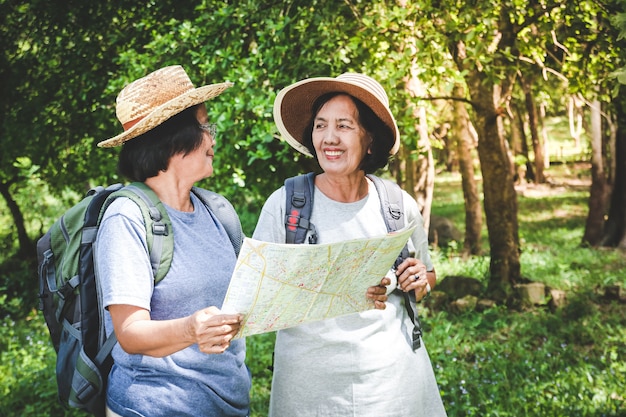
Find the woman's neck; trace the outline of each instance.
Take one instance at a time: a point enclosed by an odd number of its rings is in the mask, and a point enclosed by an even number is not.
[[[157,176],[146,179],[145,183],[151,188],[162,202],[173,209],[184,212],[192,212],[194,208],[190,198],[190,192],[193,184],[190,185],[185,182],[179,180],[172,175],[169,175],[167,171],[161,171]]]
[[[359,201],[367,195],[369,190],[369,186],[363,171],[358,171],[358,175],[348,176],[334,177],[324,173],[316,176],[315,183],[316,187],[325,195],[332,200],[345,203],[349,203]]]

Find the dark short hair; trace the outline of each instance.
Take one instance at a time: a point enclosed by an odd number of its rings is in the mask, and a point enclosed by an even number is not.
[[[203,143],[203,133],[196,115],[199,104],[184,110],[156,127],[124,143],[121,150],[118,161],[118,170],[120,174],[130,180],[143,182],[147,179],[158,175],[159,171],[167,169],[171,157],[178,154],[186,155],[197,149]]]
[[[303,143],[312,155],[316,156],[312,138],[313,128],[316,116],[322,107],[333,98],[339,95],[347,95],[354,103],[358,111],[359,122],[364,129],[370,134],[373,140],[371,147],[371,154],[367,153],[361,162],[360,167],[368,174],[373,173],[387,165],[390,159],[390,152],[395,142],[393,132],[371,109],[360,100],[346,93],[340,92],[332,92],[323,95],[316,99],[312,107],[312,112],[309,123],[306,128],[303,139]]]

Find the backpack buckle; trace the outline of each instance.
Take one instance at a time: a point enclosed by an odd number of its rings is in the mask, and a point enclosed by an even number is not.
[[[153,233],[155,235],[159,235],[168,236],[168,231],[167,224],[163,223],[154,223],[152,227]]]
[[[64,301],[68,299],[73,295],[74,288],[70,285],[67,283],[58,289],[57,293],[60,299]]]
[[[398,206],[394,204],[390,204],[388,208],[388,211],[391,216],[394,220],[398,220],[402,216],[402,212]]]
[[[302,193],[294,192],[294,194],[291,199],[292,205],[297,208],[303,208],[306,202],[306,198],[304,194]]]

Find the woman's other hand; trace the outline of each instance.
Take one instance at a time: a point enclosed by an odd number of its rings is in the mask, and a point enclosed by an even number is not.
[[[386,286],[390,285],[391,282],[389,278],[383,277],[379,285],[369,287],[367,291],[366,295],[369,299],[373,300],[376,309],[384,310],[386,307],[385,303],[388,299]]]
[[[398,266],[396,271],[397,281],[397,288],[403,292],[414,291],[417,302],[421,300],[428,295],[435,284],[436,280],[436,274],[434,270],[430,271],[427,271],[426,267],[421,260],[414,258],[407,258]]]

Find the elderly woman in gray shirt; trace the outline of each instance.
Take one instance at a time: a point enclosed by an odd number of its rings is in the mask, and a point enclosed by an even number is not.
[[[164,278],[155,284],[147,247],[146,229],[140,207],[128,198],[116,198],[106,210],[99,230],[96,251],[96,265],[101,286],[107,332],[115,331],[119,343],[112,353],[115,362],[109,376],[107,394],[107,416],[247,416],[249,412],[250,375],[245,363],[245,339],[232,340],[239,329],[242,318],[240,314],[224,314],[220,311],[236,260],[235,250],[219,218],[190,191],[195,182],[208,177],[213,173],[215,130],[209,123],[205,102],[230,87],[230,82],[195,88],[181,66],[164,67],[133,82],[123,89],[117,100],[117,114],[125,132],[98,144],[104,147],[123,145],[119,158],[119,169],[126,178],[145,184],[162,202],[171,221],[174,244],[171,266]]]

